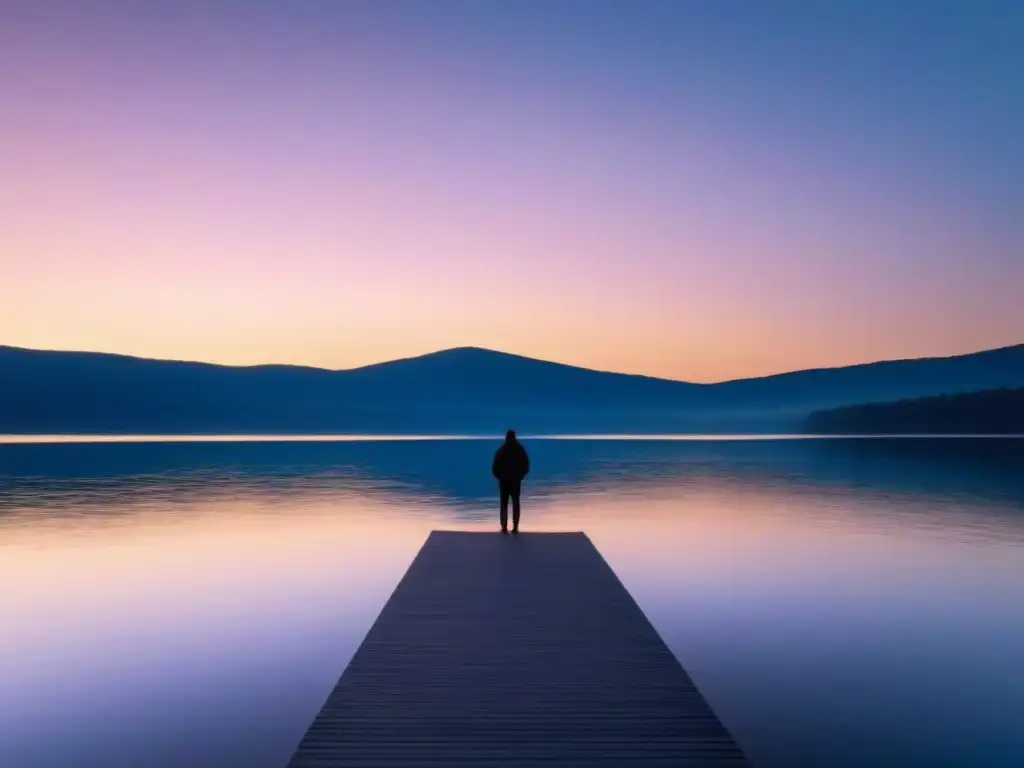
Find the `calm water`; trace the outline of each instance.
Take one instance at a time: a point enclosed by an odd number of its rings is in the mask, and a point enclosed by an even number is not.
[[[728,441],[528,440],[535,468],[524,504],[524,529],[583,529],[591,536],[757,766],[1024,766],[1024,440],[726,440]],[[431,527],[495,529],[494,489],[488,475],[492,440],[427,441],[36,444],[0,445],[0,761],[4,768],[74,766],[278,768],[283,765]]]

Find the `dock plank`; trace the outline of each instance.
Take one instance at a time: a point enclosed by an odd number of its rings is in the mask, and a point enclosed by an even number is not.
[[[492,767],[518,765],[575,766],[609,764],[637,766],[747,767],[743,754],[687,674],[590,540],[582,533],[524,533],[517,535],[437,531],[430,534],[300,743],[288,768],[472,765]]]

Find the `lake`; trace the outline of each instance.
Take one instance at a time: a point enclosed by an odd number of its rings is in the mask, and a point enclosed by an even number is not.
[[[756,766],[1022,766],[1024,757],[1024,439],[526,439],[534,468],[524,490],[523,530],[583,530],[592,538]],[[430,529],[497,529],[496,496],[488,465],[498,441],[481,439],[13,442],[0,442],[0,767],[19,768],[70,766],[282,768]]]

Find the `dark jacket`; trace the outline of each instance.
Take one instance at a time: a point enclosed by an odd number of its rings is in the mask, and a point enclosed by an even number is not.
[[[522,444],[515,440],[506,440],[496,452],[492,464],[492,474],[503,484],[513,484],[521,482],[529,472],[530,467],[528,455]]]

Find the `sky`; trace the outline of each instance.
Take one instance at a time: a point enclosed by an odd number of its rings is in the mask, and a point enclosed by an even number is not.
[[[456,346],[479,346],[596,368],[704,382],[884,359],[954,354],[1024,342],[1024,6],[1012,0],[865,0],[855,3],[562,0],[313,1],[209,0],[0,3],[0,344],[242,364],[277,362],[344,368]]]

